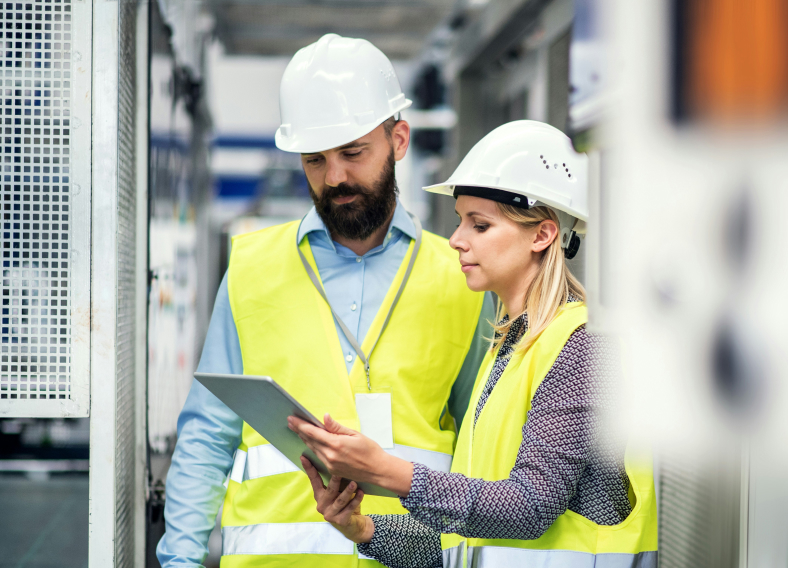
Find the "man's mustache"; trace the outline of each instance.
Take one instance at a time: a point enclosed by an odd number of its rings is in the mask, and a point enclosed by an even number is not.
[[[358,186],[352,186],[344,184],[341,184],[333,187],[329,186],[324,188],[322,199],[324,200],[339,197],[349,197],[355,195],[361,195],[366,196],[370,193],[363,188]]]

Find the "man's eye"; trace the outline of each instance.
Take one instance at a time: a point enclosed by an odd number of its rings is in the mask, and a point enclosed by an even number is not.
[[[309,158],[311,159],[307,159],[306,162],[308,164],[315,164],[319,162],[320,160],[320,158]]]
[[[355,157],[361,154],[361,151],[357,151],[359,152],[349,153],[344,154],[348,157]]]

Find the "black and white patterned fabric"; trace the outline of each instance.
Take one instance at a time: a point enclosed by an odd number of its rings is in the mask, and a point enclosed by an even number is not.
[[[523,314],[513,321],[510,327],[506,338],[501,345],[476,407],[474,419],[474,428],[485,405],[492,391],[508,365],[509,360],[515,349],[517,341],[521,338],[528,326],[527,314]],[[498,325],[503,325],[509,321],[509,316],[505,315]],[[496,333],[496,341],[500,339],[500,335]]]
[[[510,326],[505,339],[501,345],[486,383],[475,410],[474,427],[493,389],[507,367],[510,357],[514,352],[519,341],[528,328],[528,321],[527,314],[523,313]],[[578,302],[583,301],[572,294],[568,294],[567,303]],[[509,320],[509,315],[505,314],[498,324],[500,326],[506,324]],[[495,337],[496,343],[502,336],[496,332]]]
[[[572,334],[534,396],[516,461],[508,479],[492,482],[432,470],[415,463],[411,492],[400,500],[410,515],[372,515],[376,529],[371,542],[357,545],[360,552],[393,568],[426,568],[442,566],[439,533],[456,533],[473,538],[535,539],[540,537],[567,508],[603,526],[621,523],[632,512],[628,497],[629,481],[624,468],[624,443],[605,430],[605,414],[617,407],[615,397],[619,360],[611,341],[590,333],[582,326]],[[505,368],[515,344],[527,328],[527,321],[522,315],[512,326],[498,353],[475,414],[476,420]]]

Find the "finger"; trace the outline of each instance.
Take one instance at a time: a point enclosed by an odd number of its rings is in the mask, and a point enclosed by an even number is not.
[[[365,495],[364,490],[358,489],[354,498],[349,504],[347,508],[352,509],[350,510],[356,511],[360,509],[360,505]]]
[[[310,449],[315,450],[317,446],[313,440],[300,434],[298,434],[299,439]]]
[[[329,482],[327,487],[327,491],[325,497],[333,502],[339,494],[339,490],[342,478],[338,476],[332,476]]]
[[[357,484],[354,482],[350,482],[346,488],[342,491],[332,504],[330,510],[336,514],[340,513],[354,497],[355,492],[357,488]]]
[[[324,417],[324,422],[327,431],[334,434],[347,435],[354,435],[359,433],[341,424],[332,418],[327,412]]]
[[[300,418],[296,416],[289,416],[287,420],[288,424],[288,428],[294,431],[297,431],[297,428],[302,424],[308,423]]]
[[[316,469],[306,457],[301,456],[301,461],[309,478],[316,501],[321,497],[326,488],[321,477]]]
[[[338,514],[334,515],[337,524],[343,525],[343,526],[348,524],[350,519],[354,514],[358,514],[360,510],[360,505],[363,499],[364,495],[363,491],[359,489],[354,497]]]
[[[299,435],[299,437],[306,447],[312,451],[321,462],[326,463],[325,446],[309,438]]]
[[[326,445],[331,442],[331,441],[335,435],[297,418],[298,422],[293,421],[293,430],[304,440],[305,438],[322,445]]]

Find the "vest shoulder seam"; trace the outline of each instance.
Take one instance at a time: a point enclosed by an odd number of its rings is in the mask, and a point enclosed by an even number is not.
[[[264,233],[274,232],[276,230],[285,231],[292,228],[292,225],[299,224],[302,220],[296,220],[276,225],[237,235],[232,238],[233,242],[237,241],[246,240],[255,237],[260,237]]]

